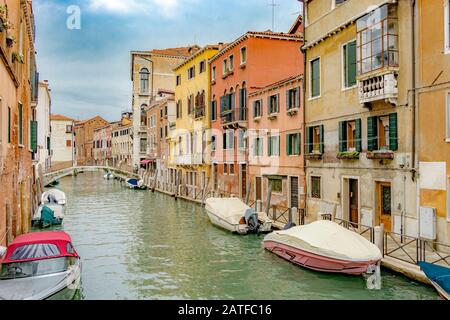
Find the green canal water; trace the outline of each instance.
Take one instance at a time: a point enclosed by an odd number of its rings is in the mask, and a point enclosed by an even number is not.
[[[105,181],[102,173],[84,173],[74,177],[63,178],[59,186],[68,196],[68,211],[62,228],[72,236],[74,244],[82,259],[83,265],[81,299],[301,299],[390,299],[439,299],[433,288],[408,280],[404,276],[382,271],[383,288],[379,291],[367,291],[365,280],[361,277],[327,274],[310,271],[293,265],[264,250],[262,246],[263,235],[238,236],[230,234],[211,225],[202,206],[181,200],[175,201],[172,197],[148,191],[136,191],[128,189],[118,181]]]

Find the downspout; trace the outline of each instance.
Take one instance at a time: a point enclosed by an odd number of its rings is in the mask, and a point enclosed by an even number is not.
[[[304,50],[302,45],[300,49],[303,54],[303,62],[304,66],[303,71],[303,83],[302,87],[303,91],[303,126],[302,135],[305,142],[303,145],[304,150],[303,155],[303,163],[304,185],[304,216],[307,216],[307,197],[308,193],[307,186],[307,177],[306,170],[307,172],[306,163],[306,105],[306,82],[307,54],[307,50]],[[306,4],[307,3],[303,2],[302,11],[302,15],[303,15],[302,19],[303,27],[303,45],[305,45],[306,41],[306,28],[305,24],[306,8]]]
[[[413,166],[412,171],[412,182],[416,181],[416,176],[418,165],[416,165],[417,158],[416,155],[416,103],[416,38],[416,27],[415,14],[416,0],[411,0],[411,46],[412,60],[411,58],[412,68],[412,115],[413,119],[412,124],[412,153],[411,157],[412,161],[411,165]],[[420,204],[420,199],[419,194],[420,190],[416,184],[417,199],[416,208],[419,225],[420,227],[420,215],[418,211]],[[406,214],[406,208],[404,202],[402,225],[402,239],[405,234]]]

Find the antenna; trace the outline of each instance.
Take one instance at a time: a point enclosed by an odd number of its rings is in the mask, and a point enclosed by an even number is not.
[[[275,16],[275,8],[281,5],[277,4],[279,3],[275,3],[275,0],[271,0],[271,3],[267,5],[271,7],[272,7],[272,31],[274,32]]]

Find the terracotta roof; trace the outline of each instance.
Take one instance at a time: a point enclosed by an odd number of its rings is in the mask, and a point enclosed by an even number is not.
[[[67,117],[63,115],[57,114],[53,114],[50,116],[50,120],[59,121],[74,121],[74,119]]]
[[[163,55],[174,56],[179,56],[188,57],[193,54],[192,53],[192,49],[199,49],[201,48],[196,45],[192,46],[184,47],[173,48],[161,49],[155,49],[150,51],[151,54]]]
[[[208,45],[197,51],[189,57],[189,58],[182,62],[173,69],[173,70],[177,70],[183,66],[187,64],[193,60],[200,55],[208,50],[219,50],[220,46],[219,44],[215,45]],[[227,46],[227,44],[223,44],[223,47]]]
[[[77,125],[80,125],[88,122],[93,120],[97,118],[101,118],[99,119],[106,121],[104,122],[108,122],[101,117],[97,115],[98,116],[95,116],[85,120],[75,121],[76,126]]]

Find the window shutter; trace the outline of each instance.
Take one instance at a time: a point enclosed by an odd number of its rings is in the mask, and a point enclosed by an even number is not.
[[[259,145],[258,152],[259,150],[259,155],[263,156],[263,138],[260,138],[259,141]]]
[[[291,108],[290,93],[292,91],[288,90],[286,92],[286,110],[290,110]]]
[[[324,125],[321,125],[320,128],[320,153],[324,154]]]
[[[361,119],[357,119],[355,122],[355,126],[356,134],[355,139],[356,151],[361,152],[362,152],[362,124]]]
[[[271,106],[271,100],[270,95],[267,100],[268,115],[270,115],[272,113]]]
[[[310,154],[312,153],[313,149],[313,140],[312,142],[313,136],[313,127],[308,127],[306,130],[306,148],[305,148],[307,153]]]
[[[31,149],[35,154],[37,151],[37,130],[38,126],[37,125],[37,121],[30,121],[30,125],[31,141]]]
[[[289,157],[290,153],[290,134],[286,134],[286,153]]]
[[[257,147],[258,139],[256,138],[254,139],[253,148],[253,155],[256,156],[257,156]]]
[[[234,93],[232,94],[230,94],[229,97],[230,100],[229,105],[229,109],[235,109],[236,107],[236,100],[235,98],[236,94]]]
[[[268,139],[268,155],[271,156],[272,154],[272,141],[273,137],[269,136]]]
[[[295,136],[295,155],[300,155],[300,133],[297,133]]]
[[[339,123],[339,152],[343,152],[347,151],[347,136],[346,127],[347,123],[344,121],[340,122]]]
[[[280,96],[279,92],[276,96],[276,112],[278,113],[280,110]]]
[[[220,96],[220,112],[222,113],[224,110],[224,102],[225,100],[223,95],[221,98]]]
[[[378,149],[377,132],[377,117],[375,116],[373,117],[368,117],[368,151],[373,151]]]
[[[389,141],[390,146],[389,147],[391,151],[397,151],[398,149],[398,128],[397,113],[393,113],[389,115],[389,137],[390,143]]]
[[[226,142],[227,138],[227,134],[225,133],[223,133],[223,150],[226,150],[227,148],[227,140]]]
[[[296,108],[300,108],[300,87],[298,87],[296,88],[295,99],[295,106]]]
[[[352,42],[348,44],[347,49],[347,86],[350,87],[355,85],[356,83],[356,42]]]

